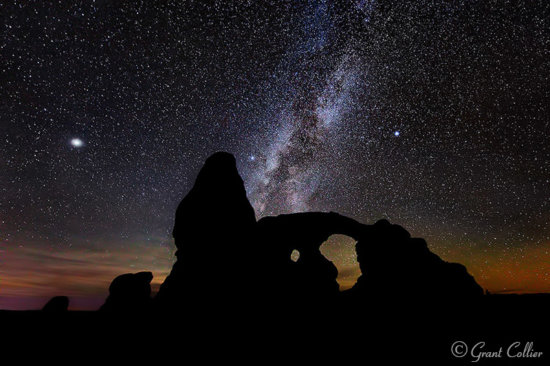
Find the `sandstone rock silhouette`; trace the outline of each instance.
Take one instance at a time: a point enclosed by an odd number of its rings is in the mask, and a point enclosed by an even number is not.
[[[339,294],[339,286],[336,280],[338,273],[336,266],[321,254],[320,247],[331,235],[342,234],[357,238],[366,226],[354,220],[333,212],[305,212],[303,213],[287,214],[262,218],[258,222],[258,239],[261,243],[262,252],[258,259],[263,263],[263,276],[266,289],[266,295],[278,300],[293,302],[306,302],[332,300]],[[299,258],[295,263],[291,259],[291,255],[294,250],[299,251]]]
[[[100,310],[110,312],[137,312],[150,310],[152,301],[151,296],[151,287],[150,283],[153,278],[152,272],[140,272],[134,274],[130,273],[124,274],[117,277],[113,280],[109,288],[109,295]]]
[[[249,282],[258,268],[255,250],[255,234],[256,222],[255,213],[247,197],[243,181],[237,170],[235,158],[230,153],[218,152],[209,157],[200,171],[193,187],[183,199],[177,208],[173,233],[177,250],[176,255],[177,259],[170,274],[161,286],[156,298],[157,307],[176,309],[196,303],[204,305],[222,302],[226,303],[240,299],[250,293],[254,283]]]
[[[435,299],[465,300],[478,297],[484,294],[483,290],[462,264],[446,262],[429,250],[424,239],[418,238],[411,238],[409,233],[399,225],[392,225],[386,220],[380,220],[365,231],[356,245],[357,257],[362,274],[353,288],[346,292],[346,296],[350,296],[357,301],[377,298],[386,301],[398,298],[414,297],[416,301],[424,302]]]
[[[268,307],[282,301],[291,304],[309,303],[345,300],[360,301],[374,298],[391,299],[397,296],[414,296],[420,299],[443,298],[467,298],[482,295],[483,291],[462,265],[446,262],[430,251],[423,239],[412,238],[404,228],[382,220],[373,225],[366,225],[333,212],[308,212],[266,217],[256,222],[254,211],[246,195],[243,181],[238,172],[233,154],[218,152],[208,158],[199,173],[193,187],[177,207],[173,234],[177,251],[177,260],[155,298],[156,308],[180,311],[186,307],[195,306],[204,309],[241,308],[258,304]],[[337,281],[338,271],[334,264],[324,257],[319,247],[333,234],[347,235],[358,241],[356,248],[362,274],[355,286],[341,295]],[[296,263],[291,260],[293,249],[301,253]]]
[[[51,298],[42,309],[42,311],[47,312],[54,312],[58,313],[61,312],[65,312],[68,310],[69,302],[69,298],[66,296],[56,296],[52,298]]]

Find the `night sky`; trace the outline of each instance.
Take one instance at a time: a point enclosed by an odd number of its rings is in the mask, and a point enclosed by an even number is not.
[[[463,263],[482,286],[492,292],[550,292],[550,1],[455,1],[216,1],[79,1],[5,1],[1,3],[0,58],[0,309],[39,309],[53,295],[68,295],[73,309],[95,309],[104,301],[110,281],[121,273],[152,270],[155,288],[163,281],[175,259],[171,234],[176,206],[191,187],[206,157],[220,149],[234,154],[257,217],[310,210],[335,211],[369,224],[384,217],[428,241],[429,248],[445,260]],[[321,250],[339,267],[341,288],[351,287],[359,274],[351,238],[333,237]],[[208,258],[196,258],[208,272]]]

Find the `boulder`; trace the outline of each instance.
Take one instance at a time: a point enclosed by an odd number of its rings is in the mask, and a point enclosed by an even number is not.
[[[124,274],[117,277],[113,280],[109,288],[109,295],[100,309],[101,311],[120,312],[140,312],[149,310],[151,306],[151,281],[153,278],[152,272],[141,272],[133,274],[131,273]]]
[[[42,311],[46,312],[50,312],[57,313],[65,312],[68,310],[69,302],[69,298],[65,296],[56,296],[52,298],[51,298],[42,309]]]

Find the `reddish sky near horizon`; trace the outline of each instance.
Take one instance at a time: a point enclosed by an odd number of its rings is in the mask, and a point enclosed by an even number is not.
[[[11,310],[34,310],[42,308],[52,296],[63,295],[70,297],[70,310],[96,310],[101,306],[107,296],[110,282],[118,275],[131,272],[150,271],[154,274],[152,285],[154,293],[168,274],[174,259],[173,255],[174,251],[162,243],[155,245],[150,243],[129,245],[123,249],[94,251],[89,249],[61,251],[49,251],[38,248],[19,246],[14,249],[0,243],[0,254],[2,258],[0,269],[0,309]],[[546,248],[539,248],[487,259],[487,262],[457,253],[442,256],[445,260],[463,263],[481,286],[493,293],[529,293],[550,292],[550,284],[544,279],[549,269],[550,257]],[[353,255],[355,242],[350,238],[335,234],[322,248],[323,254],[337,265],[339,272],[338,280],[342,290],[349,288],[355,283],[360,271]],[[525,257],[525,263],[518,263],[516,259],[519,255]],[[432,250],[438,251],[429,244]]]

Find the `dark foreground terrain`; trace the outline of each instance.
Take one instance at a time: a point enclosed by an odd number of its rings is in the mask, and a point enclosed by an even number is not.
[[[13,352],[20,360],[40,360],[60,358],[135,361],[146,363],[166,361],[188,364],[204,363],[213,364],[306,364],[319,363],[380,365],[419,361],[436,361],[440,364],[483,364],[548,365],[550,361],[549,313],[550,295],[490,295],[470,304],[444,303],[419,304],[415,298],[404,298],[401,303],[384,304],[379,301],[359,306],[343,304],[286,310],[270,307],[242,309],[224,309],[214,306],[202,309],[186,309],[178,314],[161,312],[117,314],[101,312],[79,312],[51,313],[36,311],[0,311],[0,320],[2,327],[2,354]],[[460,342],[468,347],[466,352]]]

